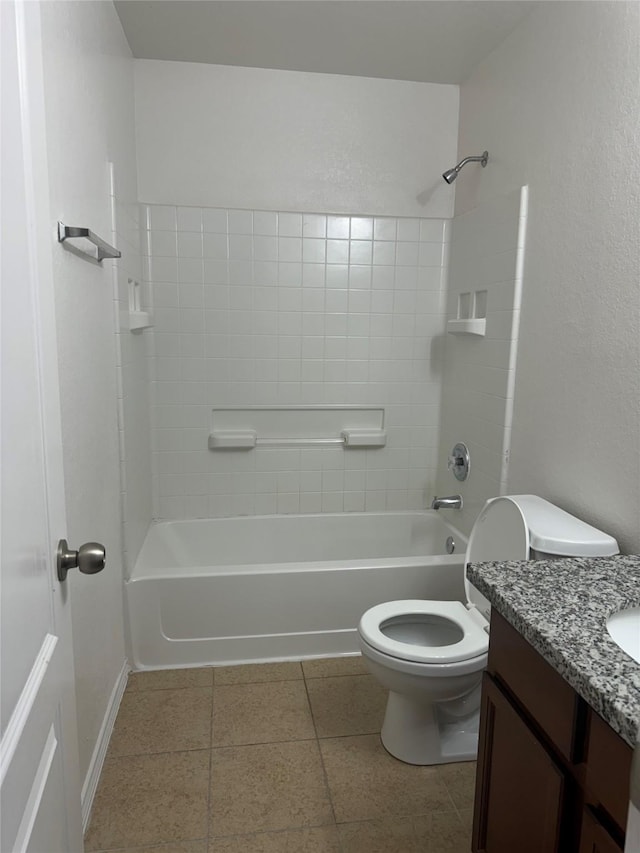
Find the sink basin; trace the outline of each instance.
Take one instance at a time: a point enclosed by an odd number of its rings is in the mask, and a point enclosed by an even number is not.
[[[608,633],[616,644],[627,654],[640,664],[640,607],[629,608],[613,614],[609,617],[606,624]]]

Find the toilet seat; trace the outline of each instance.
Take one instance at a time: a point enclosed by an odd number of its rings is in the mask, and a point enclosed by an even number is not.
[[[452,663],[479,657],[488,651],[488,635],[483,626],[483,620],[474,616],[460,601],[401,600],[382,603],[371,608],[363,616],[359,625],[359,632],[363,640],[371,647],[388,656],[418,663],[435,664]],[[415,635],[415,641],[402,639],[402,634]],[[430,640],[442,641],[442,645],[430,644]]]

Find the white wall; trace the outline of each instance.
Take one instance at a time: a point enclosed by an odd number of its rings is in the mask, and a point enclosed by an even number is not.
[[[640,262],[639,220],[640,147],[640,6],[636,3],[542,3],[474,72],[461,89],[460,155],[489,149],[491,161],[485,170],[468,167],[457,182],[456,213],[468,210],[482,201],[527,183],[530,187],[529,218],[509,491],[538,493],[617,537],[624,551],[640,550],[640,439],[640,307],[638,285]]]
[[[434,489],[442,370],[446,233],[443,219],[404,219],[148,205],[148,271],[155,307],[154,457],[156,516],[163,518],[215,517],[252,514],[420,509]],[[329,405],[343,404],[384,407],[388,446],[373,450],[288,447],[216,452],[206,449],[214,407]],[[291,417],[283,416],[284,436],[291,437]]]
[[[86,776],[111,693],[125,660],[123,613],[118,436],[117,425],[113,285],[111,263],[94,264],[56,246],[54,254],[64,460],[68,530],[59,532],[75,547],[87,540],[98,540],[106,545],[107,566],[101,574],[87,577],[72,571],[68,581],[71,594],[81,778]],[[129,50],[112,3],[42,3],[43,48],[46,89],[47,138],[50,165],[52,226],[58,218],[72,225],[85,225],[107,238],[111,233],[109,161],[114,161],[122,188],[120,195],[135,191],[136,181],[133,135],[133,77]]]
[[[293,211],[317,211],[439,218],[452,216],[454,190],[443,183],[440,172],[454,163],[457,144],[458,86],[190,63],[141,60],[135,61],[139,198],[150,203]]]

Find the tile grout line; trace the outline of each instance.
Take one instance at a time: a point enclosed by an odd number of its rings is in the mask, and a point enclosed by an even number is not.
[[[142,851],[149,850],[153,851],[171,847],[176,845],[189,844],[200,842],[208,842],[207,837],[200,837],[198,838],[193,838],[176,841],[164,841],[137,847],[134,849]],[[116,848],[111,847],[107,848],[103,848],[93,851],[86,851],[86,853],[126,853],[132,848],[128,847],[124,848],[120,846]]]
[[[334,825],[336,828],[336,834],[340,850],[342,850],[342,844],[340,840],[340,834],[337,827],[337,822],[334,804],[325,764],[320,745],[320,740],[317,729],[316,721],[310,696],[307,683],[307,678],[303,671],[303,678],[305,690],[316,737],[316,742],[324,780],[325,788],[333,817]]]
[[[211,836],[209,840],[216,841],[220,841],[247,837],[248,838],[258,837],[264,835],[283,835],[290,832],[302,832],[310,830],[336,826],[332,823],[314,823],[301,825],[297,824],[282,828],[277,829],[257,830],[250,832],[243,832],[227,835]],[[96,853],[102,853],[102,851],[96,851]]]

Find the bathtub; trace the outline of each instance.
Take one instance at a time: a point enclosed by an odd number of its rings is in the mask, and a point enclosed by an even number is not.
[[[151,525],[126,589],[133,666],[138,669],[285,660],[351,654],[358,650],[356,628],[363,611],[380,602],[404,598],[463,599],[463,561],[467,541],[435,511],[288,515],[160,522]],[[445,542],[452,535],[457,547],[453,555],[446,554]]]

